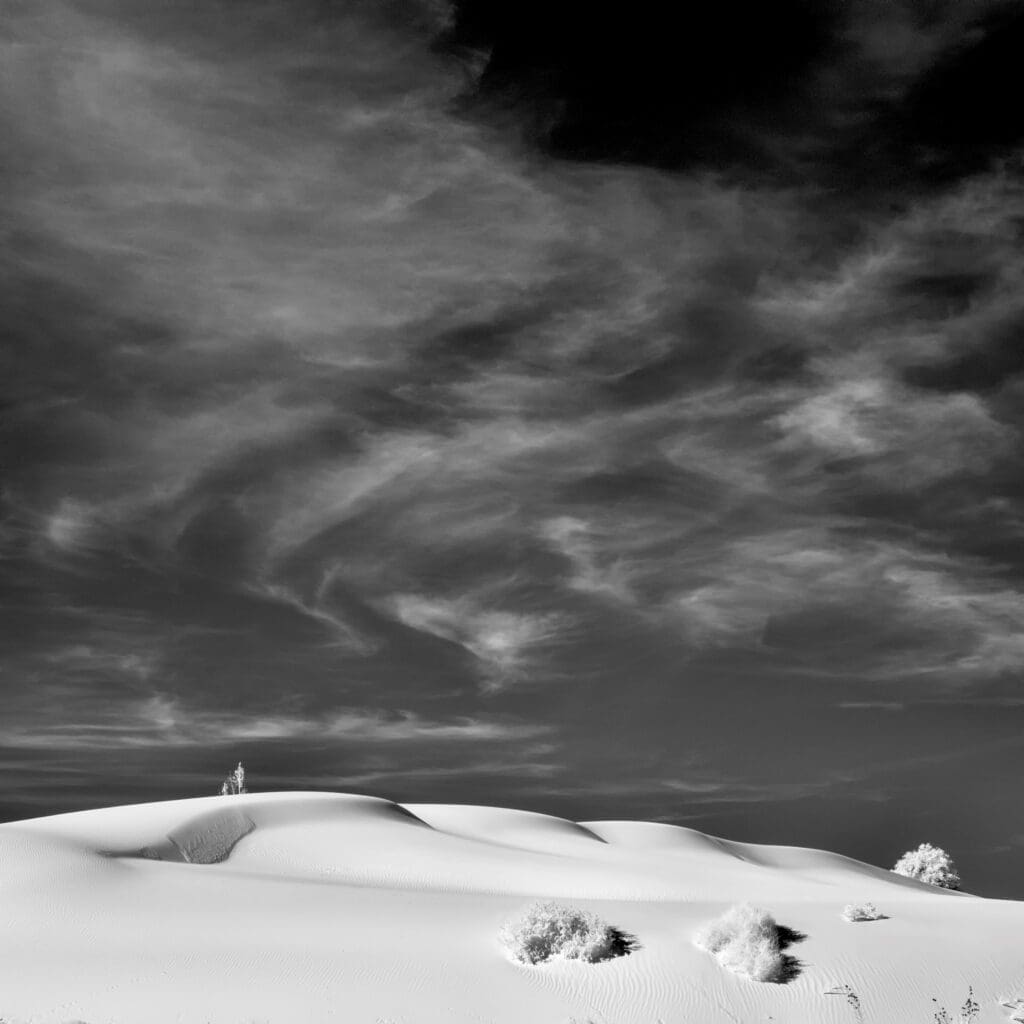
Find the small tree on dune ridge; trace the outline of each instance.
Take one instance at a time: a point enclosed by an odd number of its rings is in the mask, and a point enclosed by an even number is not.
[[[245,770],[241,760],[235,769],[226,777],[221,786],[220,795],[238,795],[247,793],[245,778]]]
[[[895,873],[933,885],[952,890],[959,890],[961,879],[950,855],[942,849],[923,842],[917,849],[906,852],[891,870]]]

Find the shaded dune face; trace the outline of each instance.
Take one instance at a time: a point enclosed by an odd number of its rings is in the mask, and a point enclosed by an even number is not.
[[[567,850],[578,849],[580,843],[605,842],[599,835],[582,824],[553,816],[532,812],[480,806],[413,804],[408,807],[438,831],[466,838],[551,853],[563,847]]]
[[[65,858],[168,862],[248,876],[427,891],[556,896],[597,899],[684,900],[756,898],[768,884],[785,899],[819,898],[825,889],[837,889],[836,900],[904,889],[934,891],[882,869],[824,851],[736,843],[677,826],[643,822],[575,822],[534,812],[479,806],[414,804],[407,807],[379,798],[327,793],[285,793],[206,798],[78,813],[2,827],[0,834],[9,841],[41,843],[47,835],[55,841],[43,850],[62,850]]]
[[[722,851],[726,842],[693,829],[656,822],[622,821],[589,822],[584,825],[605,840],[618,846],[642,849],[652,849],[703,851]]]
[[[218,863],[228,858],[236,844],[256,827],[251,818],[240,810],[232,809],[216,810],[188,822],[168,835],[168,840],[184,862],[203,864]]]

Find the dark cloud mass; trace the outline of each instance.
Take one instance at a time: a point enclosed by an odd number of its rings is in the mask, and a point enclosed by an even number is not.
[[[658,817],[745,839],[825,846],[883,864],[925,839],[951,848],[977,891],[1022,896],[1011,837],[1024,834],[1020,800],[1024,587],[1021,119],[1014,101],[1022,18],[1014,3],[847,3],[692,7],[679,25],[656,3],[605,16],[590,5],[460,1],[158,5],[113,0],[9,4],[3,16],[2,317],[0,740],[6,817],[205,792],[240,755],[263,787],[356,789],[401,799],[505,803],[584,818]]]

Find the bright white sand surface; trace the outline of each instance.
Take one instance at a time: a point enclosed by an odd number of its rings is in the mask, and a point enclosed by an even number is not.
[[[185,800],[76,813],[0,826],[0,1018],[13,1024],[82,1021],[92,1024],[318,1024],[567,1024],[572,1019],[600,1024],[804,1024],[855,1023],[851,1008],[825,991],[846,982],[859,993],[867,1024],[932,1024],[936,998],[954,1012],[972,985],[982,1007],[979,1024],[1010,1019],[999,1003],[1024,995],[1024,903],[983,899],[924,886],[842,856],[821,851],[734,843],[683,828],[643,822],[572,822],[524,811],[449,805],[401,805],[370,797],[320,793],[273,793]],[[552,962],[530,967],[510,961],[496,940],[500,924],[539,897],[593,911],[639,941],[632,954],[602,963]],[[787,950],[799,961],[799,974],[787,984],[756,983],[731,974],[691,943],[698,926],[741,900],[753,902],[805,937]],[[889,919],[853,925],[840,919],[844,904],[871,900]]]

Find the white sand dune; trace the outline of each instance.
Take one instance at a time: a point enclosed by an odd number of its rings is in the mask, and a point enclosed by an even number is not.
[[[850,1008],[825,990],[847,982],[859,993],[868,1024],[930,1024],[934,998],[954,1010],[972,985],[982,1004],[981,1024],[1010,1019],[998,1003],[1024,996],[1024,904],[944,892],[833,853],[738,843],[669,825],[638,822],[574,822],[524,811],[452,805],[400,805],[371,797],[318,793],[274,793],[165,802],[77,813],[0,825],[0,1018],[9,1022],[115,1024],[318,1024],[565,1024],[572,1019],[612,1024],[718,1024],[775,1021],[779,1024],[854,1023]],[[631,955],[598,964],[550,962],[532,968],[509,961],[496,940],[499,925],[536,898],[554,898],[595,912],[639,941]],[[800,973],[787,984],[758,984],[729,974],[690,941],[698,926],[740,900],[754,902],[805,938],[790,947]],[[873,901],[889,919],[852,925],[839,917],[845,903]]]

